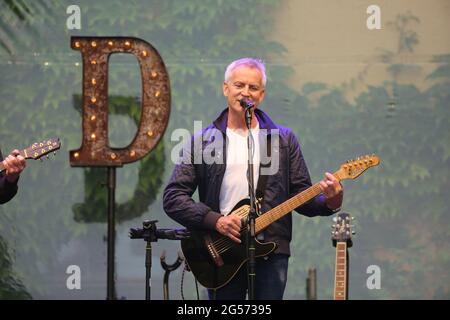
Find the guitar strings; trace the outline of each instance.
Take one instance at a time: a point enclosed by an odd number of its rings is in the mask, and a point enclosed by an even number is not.
[[[219,253],[223,253],[231,247],[233,243],[229,243],[233,241],[227,237],[223,237],[213,242],[213,244],[216,249]],[[244,206],[231,213],[236,213],[239,217],[243,218],[247,216],[249,210],[249,206]],[[245,229],[241,229],[241,234],[243,230]]]
[[[274,218],[271,219],[271,215],[260,216],[260,221],[265,222],[269,219],[268,223],[263,223],[267,225],[278,219],[277,215],[282,215],[284,212],[291,211],[290,208],[294,208],[310,199],[319,194],[321,190],[318,183],[305,190],[296,196],[288,200],[284,203],[272,209]],[[223,237],[213,242],[214,246],[218,252],[218,253],[222,253],[226,251],[236,244],[236,243],[227,237],[223,236]],[[235,213],[242,218],[247,216],[249,211],[249,206],[244,206],[231,213]],[[242,228],[240,233],[246,232],[247,227]]]
[[[236,243],[227,237],[224,236],[218,240],[214,241],[213,244],[216,249],[218,253],[222,253],[226,251],[236,244]],[[293,206],[299,200],[295,197],[290,199],[283,204],[270,210],[274,212],[276,216],[282,214],[286,207],[288,208]],[[243,206],[235,211],[236,214],[241,217],[247,217],[249,210],[249,206]],[[259,217],[259,221],[264,222],[265,226],[276,220],[278,218],[271,219],[270,214],[265,213],[264,215]],[[246,232],[248,228],[246,227],[241,229],[241,235]],[[258,220],[256,224],[257,224],[256,229],[258,229]],[[309,191],[305,193],[311,193]]]
[[[222,253],[226,251],[232,247],[232,246],[237,244],[229,238],[224,236],[221,236],[223,237],[213,242],[214,247],[215,247],[218,252],[218,253]],[[265,216],[260,216],[256,222],[256,227],[257,231],[258,229],[261,225],[261,223],[268,225],[273,221],[271,220],[269,215]],[[242,218],[247,216],[249,211],[248,207],[242,207],[235,212],[238,216],[242,217]],[[243,235],[248,230],[247,226],[240,230],[240,234]],[[262,222],[260,223],[257,222]]]
[[[285,202],[272,209],[265,213],[265,216],[260,216],[259,222],[261,222],[261,224],[266,226],[282,217],[285,213],[293,210],[300,205],[305,203],[321,193],[321,189],[319,183],[316,183]],[[219,240],[213,241],[213,245],[216,249],[218,253],[223,253],[236,244],[236,243],[229,238],[224,236],[222,236]],[[249,205],[243,206],[235,211],[232,212],[243,218],[247,216],[249,211]],[[338,171],[333,174],[339,181],[342,180],[342,172]],[[247,226],[241,229],[240,234],[247,231]],[[255,228],[258,229],[258,222],[257,220]],[[262,230],[265,227],[261,227]],[[273,212],[269,214],[269,212]]]

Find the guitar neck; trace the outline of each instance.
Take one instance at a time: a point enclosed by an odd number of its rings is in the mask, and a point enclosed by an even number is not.
[[[347,274],[348,268],[347,270],[348,265],[347,260],[347,242],[336,242],[336,250],[335,273],[334,297],[334,300],[347,300]]]
[[[256,220],[256,233],[260,232],[266,228],[272,223],[278,220],[293,210],[309,201],[322,192],[321,188],[319,183],[317,183],[300,193],[283,203],[272,209],[260,216]],[[341,180],[341,174],[339,170],[333,174],[339,180]]]

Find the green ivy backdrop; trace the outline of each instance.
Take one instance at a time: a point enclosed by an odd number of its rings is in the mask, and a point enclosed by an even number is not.
[[[450,241],[448,196],[449,184],[450,54],[437,56],[432,62],[436,68],[427,77],[435,83],[425,91],[416,85],[423,79],[411,78],[410,83],[398,82],[399,77],[420,65],[398,63],[401,53],[413,53],[421,37],[407,22],[421,23],[413,13],[401,13],[392,24],[398,35],[398,51],[384,51],[380,57],[390,74],[379,86],[369,86],[351,103],[345,97],[346,90],[361,82],[361,78],[349,79],[340,86],[331,87],[325,83],[307,83],[301,88],[293,88],[285,83],[294,71],[287,63],[274,63],[281,60],[286,50],[280,43],[269,40],[267,36],[274,24],[274,14],[283,4],[283,0],[211,1],[192,0],[144,1],[47,1],[1,0],[0,5],[0,48],[1,146],[4,153],[48,137],[61,137],[62,147],[56,157],[42,163],[30,162],[20,181],[20,192],[14,200],[0,207],[0,298],[69,299],[104,299],[106,295],[106,190],[103,186],[107,175],[102,169],[70,168],[67,151],[79,147],[81,140],[80,100],[82,72],[80,54],[70,49],[70,35],[135,36],[150,42],[160,53],[168,68],[171,82],[172,110],[168,129],[158,148],[139,162],[118,169],[118,217],[116,253],[117,273],[117,294],[119,298],[142,299],[144,295],[144,242],[127,239],[129,227],[139,227],[144,219],[158,219],[158,227],[176,227],[175,223],[166,217],[162,209],[161,194],[173,167],[170,158],[172,147],[179,142],[170,140],[175,128],[193,129],[193,120],[202,121],[205,126],[226,106],[220,92],[224,67],[237,57],[257,55],[267,62],[269,82],[263,108],[279,123],[293,128],[300,140],[313,180],[318,181],[325,170],[332,171],[348,158],[374,152],[383,159],[380,166],[367,172],[356,181],[344,182],[346,193],[344,210],[355,216],[357,233],[351,252],[350,299],[450,299],[450,256],[446,244]],[[286,299],[305,299],[306,272],[311,266],[318,269],[318,299],[331,299],[333,290],[334,252],[330,238],[331,217],[307,218],[296,215]],[[131,57],[118,55],[111,58],[109,83],[110,101],[110,140],[115,147],[128,145],[136,131],[141,91],[137,62]],[[168,251],[168,264],[176,260],[177,243],[160,241],[154,245],[152,297],[162,299],[162,271],[157,260],[163,250]],[[82,29],[71,31],[66,28],[66,8],[73,3],[79,5],[82,12]],[[82,269],[82,290],[68,290],[66,268],[74,263]],[[381,270],[381,290],[368,290],[366,268],[376,264]],[[184,298],[196,299],[195,286],[191,273],[184,274]],[[180,299],[181,268],[171,277],[170,298]],[[201,289],[200,298],[206,297]]]

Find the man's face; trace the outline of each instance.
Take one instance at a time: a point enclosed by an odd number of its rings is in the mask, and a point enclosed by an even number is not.
[[[262,75],[258,69],[245,66],[240,66],[233,70],[229,80],[223,84],[223,92],[227,99],[229,108],[239,113],[244,112],[244,110],[240,105],[239,101],[243,98],[249,99],[255,103],[255,109],[260,103],[264,99],[265,89],[262,82]]]

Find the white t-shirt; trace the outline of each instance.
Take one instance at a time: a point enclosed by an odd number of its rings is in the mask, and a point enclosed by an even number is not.
[[[229,214],[236,204],[241,200],[249,197],[249,190],[247,177],[248,161],[247,132],[246,134],[243,130],[233,130],[228,128],[226,129],[227,141],[227,146],[226,169],[222,183],[220,193],[220,212],[225,215]],[[253,169],[254,173],[254,189],[256,190],[259,173],[260,160],[259,141],[259,123],[255,128],[251,129],[251,133],[254,139]]]

